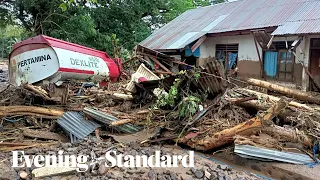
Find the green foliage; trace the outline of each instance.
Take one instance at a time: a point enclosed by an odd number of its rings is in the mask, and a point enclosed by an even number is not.
[[[200,73],[198,72],[197,72],[195,74],[194,72],[194,77],[197,81],[200,77]]]
[[[11,52],[12,46],[14,44],[24,39],[27,34],[22,27],[19,26],[9,25],[4,28],[0,29],[0,57],[4,58],[8,58],[9,53]]]
[[[159,97],[157,101],[156,106],[157,107],[162,108],[160,107],[165,107],[169,106],[170,107],[174,107],[176,103],[177,105],[177,100],[179,99],[178,88],[180,84],[180,79],[175,79],[175,81],[171,87],[168,94],[163,94]]]
[[[157,108],[169,107],[172,108],[177,104],[178,104],[178,109],[180,118],[181,117],[191,117],[197,112],[200,101],[201,102],[200,98],[193,96],[189,96],[180,101],[181,97],[181,92],[179,92],[179,87],[181,83],[181,79],[175,79],[175,81],[171,87],[168,94],[164,94],[158,98],[156,105]]]
[[[199,104],[202,101],[198,98],[193,96],[188,96],[180,102],[178,106],[179,114],[180,117],[186,117],[190,118],[197,112]]]
[[[17,24],[23,26],[27,35],[32,36],[42,34],[69,41],[104,51],[111,55],[114,53],[114,43],[113,34],[116,34],[116,46],[119,56],[130,57],[129,53],[135,45],[143,40],[148,36],[156,29],[162,26],[187,10],[201,6],[209,5],[209,0],[106,0],[17,0],[2,0],[0,6],[0,27],[5,27],[10,24]]]

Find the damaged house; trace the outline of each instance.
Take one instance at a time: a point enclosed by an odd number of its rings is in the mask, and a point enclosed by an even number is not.
[[[155,32],[141,43],[140,45],[172,56],[182,61],[191,65],[202,66],[210,61],[217,60],[224,64],[224,67],[235,70],[238,77],[253,77],[287,84],[305,90],[319,90],[320,78],[320,0],[240,0],[234,2],[224,3],[206,7],[189,10]]]

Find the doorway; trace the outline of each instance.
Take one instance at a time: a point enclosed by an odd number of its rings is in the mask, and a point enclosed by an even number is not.
[[[264,70],[266,78],[271,79],[275,79],[279,81],[292,82],[294,81],[294,68],[295,60],[294,55],[290,52],[288,50],[288,44],[292,44],[292,41],[284,42],[286,41],[275,41],[277,42],[273,42],[274,48],[274,50],[270,51],[264,51],[264,57],[263,61],[264,63]]]
[[[311,74],[314,78],[314,80],[318,82],[320,85],[320,38],[315,38],[317,39],[311,39],[310,50],[310,58],[309,69]],[[310,82],[310,90],[313,91],[317,90],[313,82],[311,80]]]

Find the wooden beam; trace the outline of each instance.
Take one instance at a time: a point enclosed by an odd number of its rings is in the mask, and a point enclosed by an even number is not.
[[[157,64],[164,70],[169,73],[173,74],[175,73],[173,73],[161,63],[154,57],[150,56],[149,57]]]
[[[191,48],[192,53],[206,40],[207,36],[205,35],[203,36],[197,40],[197,41]]]
[[[261,67],[260,73],[260,75],[263,79],[264,77],[264,68],[262,58],[261,58],[257,43],[257,41],[255,37],[253,31],[252,34],[254,38],[255,46],[258,56],[260,64],[260,69]]]

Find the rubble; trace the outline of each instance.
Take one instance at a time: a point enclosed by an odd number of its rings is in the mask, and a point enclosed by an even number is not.
[[[156,150],[166,151],[164,153],[173,154],[177,147],[173,147],[174,144],[186,148],[190,148],[199,152],[224,151],[224,148],[234,148],[234,153],[242,157],[268,161],[272,160],[300,164],[317,162],[317,156],[319,152],[316,148],[320,139],[320,101],[318,97],[302,91],[290,89],[264,81],[250,78],[245,80],[245,85],[240,86],[232,83],[225,75],[223,66],[218,61],[211,61],[202,67],[196,68],[186,64],[164,54],[139,46],[136,50],[136,57],[126,64],[137,64],[138,70],[129,79],[109,84],[105,87],[101,87],[91,82],[89,87],[82,82],[70,80],[57,97],[55,90],[60,89],[52,84],[47,85],[23,84],[17,87],[9,86],[3,90],[0,96],[0,151],[6,152],[0,157],[10,159],[8,151],[19,150],[24,150],[32,155],[49,153],[54,154],[61,150],[68,153],[85,154],[91,154],[91,160],[99,160],[90,163],[90,171],[85,173],[74,173],[74,168],[69,169],[23,168],[15,169],[16,175],[24,179],[31,177],[46,177],[61,176],[61,173],[69,173],[70,176],[92,178],[104,178],[115,179],[119,177],[123,179],[186,179],[190,178],[205,179],[259,179],[259,177],[241,172],[226,165],[214,163],[207,165],[202,164],[203,158],[198,162],[196,167],[182,173],[169,169],[127,169],[119,167],[109,168],[103,165],[103,156],[107,151],[112,150],[126,154],[142,154],[151,155]],[[252,90],[252,86],[262,87],[267,91]],[[189,67],[179,72],[179,65]],[[125,76],[131,76],[127,71]],[[270,153],[266,155],[261,152]],[[166,145],[170,146],[169,151]]]

